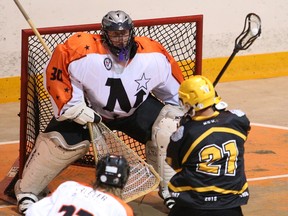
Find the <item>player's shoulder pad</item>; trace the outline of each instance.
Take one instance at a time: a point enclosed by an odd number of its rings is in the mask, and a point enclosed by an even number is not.
[[[135,41],[138,45],[138,47],[137,52],[144,53],[155,52],[159,52],[161,53],[166,52],[164,47],[158,42],[150,38],[143,36],[139,37],[135,37]]]
[[[64,188],[65,186],[65,188],[68,187],[74,186],[80,184],[78,182],[72,181],[71,180],[63,182],[60,186]]]
[[[180,140],[181,139],[182,139],[184,132],[184,126],[180,126],[176,131],[172,133],[171,138],[172,141],[176,142]]]
[[[238,116],[238,117],[242,117],[246,115],[245,114],[243,111],[236,109],[232,109],[234,110],[227,110],[230,112]]]
[[[73,50],[77,52],[77,53],[81,53],[85,55],[91,53],[99,52],[101,53],[106,52],[101,42],[101,35],[97,34],[92,34],[84,32],[78,32],[69,37],[65,43],[65,47],[66,46],[68,50]]]

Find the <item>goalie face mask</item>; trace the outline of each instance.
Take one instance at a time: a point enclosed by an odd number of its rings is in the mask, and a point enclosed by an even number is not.
[[[128,179],[130,173],[130,169],[129,165],[127,161],[123,156],[112,155],[108,155],[99,160],[97,165],[96,168],[96,177],[97,181],[107,185],[114,186],[112,187],[124,188],[125,185]]]
[[[107,45],[110,52],[117,57],[120,62],[124,61],[125,62],[134,57],[135,53],[135,47],[136,45],[134,39],[133,24],[132,20],[129,15],[122,11],[118,10],[116,11],[110,11],[103,17],[102,22],[102,33],[104,40]]]

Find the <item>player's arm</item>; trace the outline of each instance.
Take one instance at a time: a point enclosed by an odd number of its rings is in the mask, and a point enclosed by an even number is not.
[[[170,141],[167,148],[167,152],[165,162],[166,160],[167,164],[171,166],[176,172],[180,170],[182,168],[181,164],[181,160],[179,156],[180,154],[182,144],[183,145],[182,141],[183,137],[184,127],[182,126],[178,128],[176,132],[173,133],[170,139]]]
[[[233,110],[227,110],[230,112],[233,114],[234,114],[233,122],[231,124],[236,128],[239,130],[246,136],[248,135],[251,129],[250,122],[250,121],[244,112],[240,110],[235,109]]]
[[[176,81],[180,84],[184,79],[182,72],[177,62],[172,55],[170,55],[166,49],[158,42],[156,41],[152,41],[153,44],[154,42],[153,46],[157,47],[160,52],[165,56],[171,68],[171,71],[172,75]]]
[[[157,62],[157,68],[156,73],[160,73],[160,76],[157,76],[161,79],[159,81],[161,84],[157,86],[157,87],[152,90],[153,94],[163,102],[166,104],[176,105],[180,105],[179,104],[178,90],[180,85],[177,79],[176,80],[172,73],[172,69],[170,64],[166,57],[163,55],[158,55],[156,60]]]
[[[67,43],[58,45],[53,53],[51,58],[45,69],[45,84],[46,88],[50,95],[54,110],[55,116],[57,120],[61,121],[69,119],[83,125],[89,122],[94,122],[98,123],[102,120],[100,115],[99,115],[92,109],[87,106],[85,102],[84,95],[83,86],[76,80],[71,75],[69,69],[69,64],[77,59],[85,57],[86,52],[77,47],[77,43],[72,41],[78,40],[78,37],[73,37],[68,39]],[[81,37],[88,43],[89,43],[90,36],[85,34]],[[85,36],[89,37],[85,39]],[[74,50],[77,49],[77,52]]]
[[[178,90],[181,82],[184,80],[181,69],[176,61],[167,51],[162,45],[155,41],[153,41],[153,46],[157,47],[155,48],[156,52],[162,53],[160,54],[162,55],[158,55],[155,58],[157,66],[157,73],[160,73],[161,81],[161,85],[158,85],[153,91],[154,94],[166,104],[179,105]]]
[[[73,89],[69,73],[68,72],[68,66],[70,62],[68,49],[65,44],[59,44],[55,49],[48,63],[44,69],[44,85],[48,92],[53,103],[54,107],[55,115],[60,115],[63,108],[65,104],[66,104],[71,100],[73,92],[72,93]]]
[[[114,212],[110,215],[125,216],[134,216],[134,213],[132,208],[125,202],[120,198],[114,195],[112,195],[120,204],[121,208],[117,209],[119,208],[114,208],[113,210]]]
[[[184,79],[182,72],[176,60],[163,48],[163,53],[166,57],[169,62],[170,66],[171,66],[172,76],[176,79],[178,83],[180,83],[185,80]]]
[[[59,54],[60,50],[56,50],[55,56],[62,56],[55,60],[53,55],[52,58],[46,69],[46,77],[47,89],[50,95],[53,106],[55,118],[60,121],[69,120],[75,121],[79,124],[84,125],[88,122],[94,122],[98,123],[102,120],[100,115],[99,115],[92,109],[86,105],[84,95],[83,87],[77,81],[70,77],[70,75],[65,65],[63,68],[64,63],[59,65],[59,61],[62,59],[65,59],[65,54]]]

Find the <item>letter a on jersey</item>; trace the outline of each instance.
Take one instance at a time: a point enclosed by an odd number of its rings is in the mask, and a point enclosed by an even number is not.
[[[103,109],[107,110],[111,112],[114,110],[117,99],[122,110],[128,113],[130,111],[131,107],[128,96],[122,83],[121,79],[117,79],[109,78],[108,79],[106,83],[106,86],[110,86],[110,94],[108,99],[107,104]]]

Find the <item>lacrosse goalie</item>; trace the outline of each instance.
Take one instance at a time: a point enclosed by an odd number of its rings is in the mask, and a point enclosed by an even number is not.
[[[146,154],[147,162],[152,164],[157,172],[161,175],[162,180],[159,189],[159,194],[164,200],[168,208],[172,208],[174,201],[169,194],[167,185],[174,172],[165,162],[166,150],[171,133],[176,130],[179,117],[184,115],[178,106],[178,91],[180,84],[183,80],[182,73],[176,61],[165,49],[161,44],[149,38],[135,36],[133,22],[129,15],[122,11],[110,11],[102,18],[102,30],[100,34],[76,33],[56,47],[44,70],[44,85],[49,94],[54,111],[54,115],[44,132],[38,135],[35,146],[26,162],[22,175],[15,186],[15,194],[17,199],[19,212],[24,213],[29,206],[39,200],[40,196],[47,186],[60,172],[87,152],[89,147],[89,132],[85,125],[89,122],[97,123],[102,122],[112,130],[118,130],[123,132],[141,143],[146,144]]]

